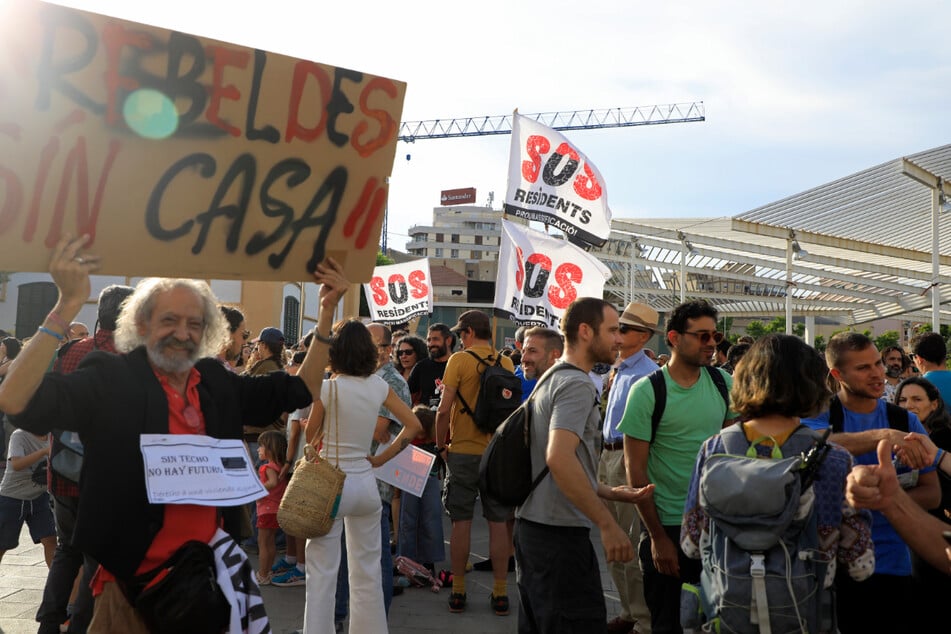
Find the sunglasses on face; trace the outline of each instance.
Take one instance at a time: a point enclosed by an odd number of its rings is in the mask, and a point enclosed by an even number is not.
[[[620,325],[618,330],[622,335],[632,331],[635,332],[645,333],[649,332],[648,330],[631,326],[625,325]]]
[[[414,354],[414,350],[410,349],[401,349],[396,352],[397,357],[398,356],[408,356]]]
[[[701,344],[706,345],[712,340],[714,343],[718,344],[722,341],[724,337],[723,333],[715,331],[712,332],[708,331],[701,331],[695,332],[685,331],[681,334],[697,337]]]

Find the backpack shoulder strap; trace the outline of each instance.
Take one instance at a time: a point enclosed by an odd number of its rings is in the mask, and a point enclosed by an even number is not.
[[[719,369],[712,366],[703,366],[720,393],[726,407],[725,414],[729,412],[729,407],[730,399],[725,380],[722,373]]]
[[[526,436],[526,445],[530,447],[531,438],[530,433],[532,422],[534,396],[538,393],[538,389],[546,380],[557,372],[564,370],[576,370],[583,373],[581,369],[567,363],[559,363],[548,370],[539,380],[528,399],[524,404],[526,418],[525,422]],[[549,472],[549,467],[546,462],[544,467],[534,479],[529,490],[529,496]]]
[[[908,411],[895,404],[889,403],[886,402],[886,410],[889,426],[890,427],[906,433],[909,431],[909,418]]]
[[[844,426],[844,409],[842,404],[837,395],[834,395],[830,401],[829,412],[829,427],[832,429],[832,433],[842,433]]]
[[[667,392],[665,378],[661,367],[647,376],[652,386],[654,394],[654,406],[651,418],[651,428],[650,443],[653,442],[666,406],[666,398]]]
[[[750,444],[746,437],[745,431],[742,422],[738,422],[721,430],[720,435],[726,453],[733,455],[745,455],[748,449]]]

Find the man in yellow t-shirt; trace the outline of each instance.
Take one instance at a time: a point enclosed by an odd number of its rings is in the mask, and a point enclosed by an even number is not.
[[[443,393],[436,417],[436,439],[438,448],[447,465],[447,474],[443,494],[444,506],[451,520],[450,555],[453,577],[449,606],[450,612],[464,612],[466,602],[465,569],[469,557],[471,528],[475,501],[478,491],[478,472],[482,454],[487,446],[492,434],[480,432],[468,411],[464,413],[463,399],[475,409],[479,394],[481,373],[487,364],[495,364],[498,353],[492,346],[492,335],[489,317],[481,311],[471,310],[463,313],[452,330],[457,336],[464,350],[450,356],[443,377]],[[506,578],[512,541],[512,509],[482,498],[483,514],[489,525],[489,547],[494,579],[491,604],[497,615],[507,615],[509,610]],[[502,356],[501,366],[513,372],[514,367],[510,359]],[[450,443],[445,445],[448,430]],[[477,354],[481,362],[467,351]]]

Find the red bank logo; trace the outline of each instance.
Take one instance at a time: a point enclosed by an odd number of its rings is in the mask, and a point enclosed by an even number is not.
[[[461,188],[463,189],[444,190],[441,192],[440,203],[443,206],[463,204],[474,204],[476,201],[476,188]]]

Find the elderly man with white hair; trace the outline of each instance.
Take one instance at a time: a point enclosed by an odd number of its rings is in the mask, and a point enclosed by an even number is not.
[[[224,558],[218,548],[234,544],[219,528],[221,521],[228,522],[227,509],[198,504],[149,504],[140,435],[145,434],[186,434],[226,439],[241,439],[242,423],[263,424],[285,412],[305,406],[319,393],[334,308],[348,286],[341,269],[332,259],[318,266],[313,278],[322,285],[316,338],[296,377],[280,373],[247,378],[228,371],[214,358],[227,338],[227,325],[207,284],[189,279],[150,279],[142,281],[124,305],[114,336],[119,355],[97,352],[87,355],[76,371],[68,375],[46,374],[46,368],[69,325],[90,295],[89,275],[98,269],[99,258],[80,253],[89,238],[62,239],[52,252],[50,270],[59,291],[59,301],[21,352],[0,388],[0,407],[17,425],[34,433],[47,433],[53,427],[79,432],[86,449],[74,543],[102,565],[93,586],[96,604],[89,632],[144,632],[142,601],[146,595],[170,591],[174,600],[188,604],[197,591],[178,592],[159,583],[141,593],[134,611],[130,602],[152,572],[165,569],[169,561],[188,542],[215,543],[220,590],[213,605],[198,605],[190,631],[266,631],[268,621],[251,573],[232,587],[222,583],[221,564],[232,565],[241,550],[234,546]]]

